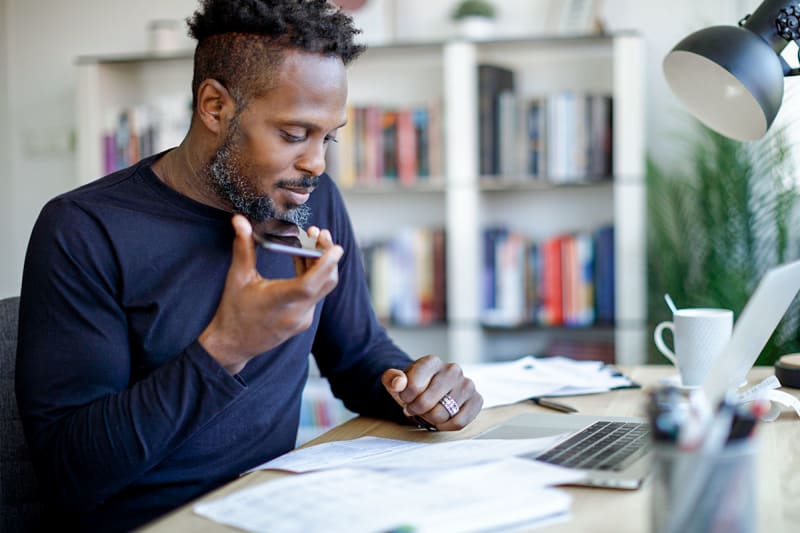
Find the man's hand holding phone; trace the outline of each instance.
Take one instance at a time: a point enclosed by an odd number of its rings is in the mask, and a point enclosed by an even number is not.
[[[235,214],[232,220],[236,235],[234,240],[232,260],[218,308],[210,323],[198,338],[201,344],[231,375],[240,372],[251,358],[274,347],[311,326],[316,304],[336,287],[338,280],[338,264],[344,249],[333,243],[330,232],[313,227],[308,229],[308,236],[316,241],[316,247],[322,252],[319,258],[293,256],[297,277],[288,279],[264,279],[256,269],[256,252],[251,224],[243,215]]]

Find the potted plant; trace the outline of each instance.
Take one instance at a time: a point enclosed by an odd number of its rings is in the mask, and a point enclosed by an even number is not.
[[[800,256],[800,233],[797,222],[800,205],[800,189],[787,135],[788,127],[776,128],[762,140],[745,144],[724,137],[698,124],[696,135],[687,139],[691,144],[688,155],[679,167],[666,169],[649,160],[647,174],[648,216],[648,312],[651,325],[671,317],[662,297],[668,292],[679,307],[717,307],[733,309],[737,318],[765,270]],[[771,365],[780,355],[800,351],[800,306],[794,302],[758,359],[757,364]],[[664,362],[658,354],[651,350],[651,361]]]
[[[451,17],[458,27],[458,34],[463,37],[475,39],[483,39],[491,37],[494,32],[494,20],[496,15],[496,11],[493,5],[489,2],[485,0],[464,0],[457,4],[452,13]]]

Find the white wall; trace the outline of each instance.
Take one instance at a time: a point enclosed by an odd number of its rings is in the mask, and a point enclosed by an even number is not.
[[[13,219],[11,236],[3,236],[3,265],[0,271],[0,296],[18,294],[25,249],[31,228],[41,208],[48,199],[78,184],[75,173],[76,159],[70,140],[74,135],[76,120],[76,58],[85,55],[142,51],[147,47],[146,29],[149,20],[164,18],[183,19],[195,9],[196,0],[137,0],[133,2],[118,0],[4,0],[6,7],[6,30],[1,33],[8,39],[8,94],[3,103],[10,103],[10,112],[5,133],[10,141],[8,154],[0,153],[4,162],[9,161],[11,173],[0,177],[0,197],[9,199]]]
[[[14,245],[14,217],[11,210],[12,202],[11,176],[10,161],[8,146],[9,141],[7,121],[0,121],[0,229],[0,250],[11,250]],[[6,8],[7,0],[0,0],[0,117],[9,117],[9,109],[7,64],[8,52],[8,38]],[[16,290],[15,283],[16,261],[8,257],[0,262],[0,297],[11,294]]]
[[[0,245],[4,257],[0,265],[0,297],[18,293],[25,247],[31,227],[43,204],[51,197],[78,184],[75,153],[68,142],[75,130],[75,61],[78,56],[143,51],[147,47],[146,29],[148,21],[161,18],[184,19],[196,8],[195,0],[0,0],[0,113],[9,120],[0,121],[0,204],[3,230]],[[661,74],[661,61],[672,45],[689,32],[710,24],[735,24],[747,11],[758,4],[758,0],[604,0],[603,17],[609,30],[639,30],[647,39],[647,149],[657,160],[666,161],[680,151],[680,141],[676,133],[686,127],[686,116],[668,92]],[[447,17],[454,0],[394,0],[398,12],[395,22],[396,33],[406,38],[427,39],[446,37],[452,29]],[[518,34],[541,25],[540,7],[544,0],[494,0],[499,7],[501,27]]]

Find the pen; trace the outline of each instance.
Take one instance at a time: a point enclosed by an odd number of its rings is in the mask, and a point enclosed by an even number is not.
[[[410,418],[416,423],[418,428],[423,429],[430,431],[439,431],[438,428],[420,416],[416,415]]]
[[[530,398],[535,404],[557,411],[567,413],[576,413],[579,411],[577,409],[569,405],[546,398],[540,397]]]

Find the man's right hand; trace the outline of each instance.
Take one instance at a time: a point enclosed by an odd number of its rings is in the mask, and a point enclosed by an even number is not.
[[[241,371],[250,359],[274,347],[311,326],[316,304],[336,287],[338,280],[338,263],[344,250],[333,243],[329,231],[311,229],[310,234],[318,233],[317,247],[325,251],[321,258],[312,260],[294,260],[298,276],[288,279],[265,279],[256,271],[256,251],[250,222],[243,215],[235,214],[232,220],[236,235],[233,246],[233,256],[219,305],[213,318],[199,338],[200,345],[232,375]]]

